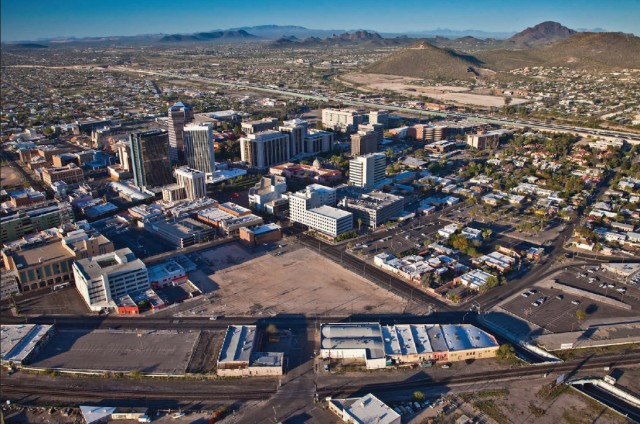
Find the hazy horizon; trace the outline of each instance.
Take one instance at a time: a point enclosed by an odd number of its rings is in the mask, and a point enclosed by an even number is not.
[[[60,4],[42,0],[35,0],[28,2],[1,2],[1,34],[3,42],[32,41],[54,38],[128,36],[155,34],[189,33],[222,29],[263,25],[292,25],[321,30],[342,30],[367,29],[382,33],[409,33],[446,29],[456,31],[481,31],[491,33],[513,33],[546,21],[555,21],[573,29],[586,29],[603,28],[608,31],[640,34],[640,21],[634,18],[640,15],[640,0],[619,0],[615,7],[592,0],[559,2],[548,0],[534,2],[515,1],[505,5],[496,0],[483,2],[464,0],[453,0],[443,4],[430,1],[408,0],[392,3],[380,0],[355,1],[344,4],[331,0],[303,5],[292,0],[265,1],[253,0],[231,4],[214,4],[201,0],[186,0],[177,7],[175,2],[142,0],[131,3],[121,0],[97,3],[70,0]]]

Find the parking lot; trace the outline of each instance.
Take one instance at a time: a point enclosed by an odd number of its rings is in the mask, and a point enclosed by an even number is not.
[[[82,314],[91,313],[84,300],[75,287],[75,285],[72,281],[69,286],[54,292],[49,287],[42,290],[40,295],[33,296],[22,300],[20,296],[16,296],[16,301],[19,305],[19,310],[20,314],[28,315],[61,314]]]
[[[535,287],[528,290],[523,290],[520,294],[501,306],[505,310],[553,333],[578,331],[583,321],[594,319],[606,319],[616,317],[627,317],[637,315],[637,312],[620,309],[585,297],[566,293],[557,288],[545,288]],[[584,320],[578,318],[578,311],[583,311],[585,315]],[[531,294],[524,296],[527,291]]]
[[[626,278],[604,270],[599,267],[588,267],[571,267],[557,277],[558,281],[564,284],[590,292],[617,300],[630,305],[637,311],[640,310],[640,284],[633,281],[633,278]]]
[[[198,332],[187,331],[183,332],[167,330],[149,330],[127,331],[115,330],[60,330],[34,359],[31,366],[53,369],[82,370],[102,370],[118,372],[126,372],[136,370],[146,373],[173,374],[184,374],[198,338]]]

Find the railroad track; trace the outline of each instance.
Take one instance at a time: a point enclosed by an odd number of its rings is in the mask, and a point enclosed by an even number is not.
[[[249,400],[266,400],[276,393],[276,387],[265,389],[242,390],[241,386],[232,390],[217,391],[207,390],[198,390],[167,392],[162,392],[151,390],[124,391],[113,389],[91,389],[64,387],[42,384],[12,384],[0,383],[0,391],[2,399],[17,397],[33,396],[69,400],[75,403],[80,400],[100,400],[104,399],[115,400],[129,400],[134,399],[139,400],[204,401]]]
[[[608,366],[636,365],[640,364],[640,351],[628,354],[586,359],[551,364],[533,365],[524,367],[453,376],[435,379],[425,377],[407,382],[405,381],[374,384],[352,385],[319,388],[318,393],[321,397],[331,396],[336,397],[340,394],[352,394],[359,391],[365,390],[376,393],[441,386],[455,384],[464,384],[514,379],[552,373],[566,373],[574,371],[599,369]]]

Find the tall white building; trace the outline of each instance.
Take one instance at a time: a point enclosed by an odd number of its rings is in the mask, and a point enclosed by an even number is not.
[[[177,185],[184,188],[186,198],[190,200],[194,200],[206,197],[207,193],[206,186],[206,177],[205,173],[199,170],[193,169],[185,166],[176,169],[175,173]]]
[[[350,161],[349,174],[349,184],[354,186],[367,188],[374,187],[384,180],[386,165],[386,156],[380,152],[357,157]]]
[[[290,149],[290,138],[289,134],[270,130],[251,134],[240,139],[241,147],[241,160],[249,164],[250,167],[262,170],[269,168],[271,166],[285,162],[289,160],[291,156]]]
[[[307,121],[299,119],[292,119],[294,120],[284,121],[283,125],[279,127],[279,131],[283,133],[288,133],[290,138],[290,155],[295,156],[306,152],[305,139],[307,137],[308,125]]]
[[[322,110],[322,123],[325,127],[346,132],[356,131],[358,125],[364,123],[367,115],[355,109],[335,109],[329,108]]]
[[[211,124],[206,123],[201,125],[190,124],[185,126],[183,136],[186,163],[189,167],[203,172],[206,174],[213,174],[215,170],[215,161],[213,135]]]
[[[307,226],[313,229],[334,237],[349,230],[353,229],[353,215],[349,212],[343,211],[332,206],[336,204],[336,190],[328,187],[317,184],[313,184],[306,187],[306,189],[289,195],[289,202],[290,220]]]
[[[144,263],[134,255],[130,249],[126,248],[114,252],[79,260],[73,263],[73,269],[76,287],[87,304],[92,311],[98,311],[105,307],[115,307],[114,301],[127,294],[148,289],[149,285],[148,272]]]

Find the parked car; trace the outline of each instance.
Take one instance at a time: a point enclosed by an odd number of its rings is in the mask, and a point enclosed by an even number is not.
[[[574,305],[579,305],[580,303],[580,301],[578,300],[573,300],[571,303]]]

